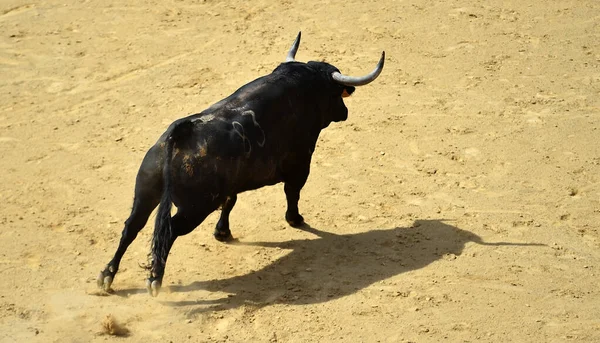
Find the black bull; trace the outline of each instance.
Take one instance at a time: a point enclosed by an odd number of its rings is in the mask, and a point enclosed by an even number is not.
[[[236,202],[238,193],[283,182],[287,201],[286,221],[293,227],[301,226],[304,221],[298,210],[300,192],[309,175],[311,157],[321,130],[331,123],[347,120],[348,111],[342,99],[353,93],[356,87],[372,82],[383,69],[384,53],[373,72],[363,77],[343,76],[336,67],[323,62],[300,63],[293,60],[301,38],[299,34],[284,63],[280,64],[272,73],[244,85],[228,97],[202,112],[175,121],[150,149],[144,158],[136,179],[135,193],[132,211],[126,222],[117,251],[98,278],[98,286],[109,291],[123,255],[147,221],[154,208],[159,204],[152,244],[152,261],[147,286],[151,295],[157,295],[160,289],[169,252],[176,238],[192,231],[210,214],[222,206],[222,212],[214,233],[215,238],[220,241],[230,240],[229,215]],[[177,205],[177,213],[171,218],[171,204]]]

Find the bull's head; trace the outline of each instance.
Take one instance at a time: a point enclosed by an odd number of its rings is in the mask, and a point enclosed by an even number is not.
[[[376,79],[380,74],[384,66],[385,52],[382,52],[381,57],[375,69],[370,73],[364,76],[356,77],[343,75],[337,68],[327,63],[321,62],[308,62],[308,65],[319,71],[323,72],[328,81],[328,85],[325,89],[320,91],[325,91],[329,101],[325,105],[327,108],[322,109],[330,115],[329,122],[323,122],[324,126],[328,125],[330,121],[343,121],[347,119],[348,111],[342,99],[348,97],[355,91],[355,87],[368,84]],[[295,56],[300,43],[301,33],[299,32],[286,57],[285,62],[295,62]]]

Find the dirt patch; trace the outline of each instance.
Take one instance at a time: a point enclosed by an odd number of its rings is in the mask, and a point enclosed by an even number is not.
[[[0,341],[86,342],[103,341],[109,336],[98,336],[99,325],[109,312],[127,326],[131,341],[290,342],[326,342],[600,341],[598,274],[600,266],[600,147],[598,143],[600,120],[600,2],[589,0],[567,3],[555,1],[346,1],[342,3],[315,1],[137,1],[133,2],[45,1],[33,3],[11,0],[0,4],[0,272]],[[162,292],[156,300],[147,295],[145,282],[151,225],[142,231],[125,256],[110,295],[96,291],[96,277],[115,251],[132,202],[135,176],[144,154],[173,120],[202,110],[281,63],[299,29],[304,36],[296,60],[327,60],[349,75],[369,73],[385,49],[387,58],[383,74],[372,84],[360,88],[345,100],[350,113],[347,121],[330,125],[321,135],[299,207],[310,227],[292,230],[284,221],[285,201],[281,185],[241,194],[231,216],[231,227],[236,243],[220,244],[211,236],[218,214],[211,215],[197,230],[177,241],[170,256]]]

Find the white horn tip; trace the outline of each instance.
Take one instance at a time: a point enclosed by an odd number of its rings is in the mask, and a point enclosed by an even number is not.
[[[286,57],[285,62],[288,62],[295,61],[295,56],[299,47],[301,36],[301,32],[300,30],[290,49]]]

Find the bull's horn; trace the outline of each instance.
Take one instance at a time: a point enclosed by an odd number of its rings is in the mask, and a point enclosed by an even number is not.
[[[291,62],[295,61],[295,56],[298,49],[300,43],[301,33],[302,32],[299,32],[295,40],[288,53],[286,57],[285,62]]]
[[[383,68],[384,64],[385,56],[385,52],[383,51],[380,59],[375,69],[370,73],[362,77],[358,77],[346,76],[338,72],[332,73],[332,78],[337,82],[343,85],[350,86],[360,86],[365,85],[375,80],[380,74]]]

